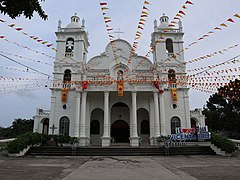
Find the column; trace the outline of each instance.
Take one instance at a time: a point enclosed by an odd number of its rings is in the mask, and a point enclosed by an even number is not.
[[[87,146],[88,144],[88,139],[86,135],[86,102],[87,92],[82,92],[82,97],[81,112],[80,127],[80,146]]]
[[[160,133],[159,118],[159,111],[158,96],[158,92],[154,92],[154,104],[155,118],[155,138],[160,137]]]
[[[106,91],[104,93],[104,131],[102,139],[102,147],[106,147],[110,146],[110,139],[111,141],[109,130],[109,93],[110,92]]]
[[[160,124],[161,134],[162,136],[166,136],[166,127],[165,122],[166,124],[165,120],[166,122],[165,117],[165,113],[164,102],[163,93],[162,93],[160,94],[159,95],[159,99],[160,113]]]
[[[130,138],[130,142],[131,146],[139,146],[139,139],[137,131],[137,104],[136,100],[137,92],[133,91],[132,94],[132,124],[131,122],[132,126],[132,136]]]
[[[183,93],[184,104],[185,116],[185,121],[186,121],[185,123],[185,128],[190,128],[191,126],[190,114],[189,99],[188,90],[184,90]],[[184,127],[184,126],[181,121],[181,127]]]
[[[76,92],[76,111],[75,109],[76,113],[75,117],[74,130],[74,137],[79,137],[79,128],[80,114],[80,109],[81,105],[80,107],[81,96],[80,92]]]

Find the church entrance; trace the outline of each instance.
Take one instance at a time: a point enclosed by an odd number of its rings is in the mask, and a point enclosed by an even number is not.
[[[128,143],[130,142],[129,137],[130,139],[130,126],[129,128],[130,120],[130,111],[128,105],[122,102],[118,102],[114,104],[113,105],[111,109],[111,132],[112,142],[115,143]]]
[[[111,126],[111,137],[114,138],[115,143],[129,143],[130,132],[128,131],[130,131],[129,126],[124,120],[118,120],[114,122]]]

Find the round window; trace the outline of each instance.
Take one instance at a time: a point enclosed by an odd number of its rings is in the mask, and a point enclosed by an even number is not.
[[[178,108],[178,105],[177,104],[172,104],[171,106],[173,110],[174,108],[174,110]]]

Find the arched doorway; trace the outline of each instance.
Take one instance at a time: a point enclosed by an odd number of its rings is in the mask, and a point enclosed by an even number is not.
[[[102,109],[98,108],[97,108],[95,109],[91,112],[90,133],[91,143],[91,145],[101,145],[101,138],[103,134],[103,130],[104,116],[104,111]]]
[[[49,119],[48,118],[44,118],[42,121],[43,126],[42,130],[42,134],[47,134],[48,136],[49,126]]]
[[[193,118],[191,118],[191,128],[196,128],[197,126],[196,120]]]
[[[128,143],[130,142],[129,137],[130,139],[130,126],[129,128],[130,120],[130,110],[127,104],[126,104],[122,102],[116,102],[116,103],[112,105],[111,112],[111,137],[114,138],[115,142],[118,143]]]
[[[138,133],[140,137],[140,144],[143,145],[147,145],[151,142],[149,142],[150,134],[150,130],[149,115],[148,111],[144,108],[141,108],[137,110],[138,129]]]
[[[111,126],[111,137],[114,138],[115,142],[118,143],[129,143],[130,131],[130,129],[128,123],[123,120],[118,120],[114,122]]]

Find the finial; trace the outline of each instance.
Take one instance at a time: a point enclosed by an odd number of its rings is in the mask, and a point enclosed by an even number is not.
[[[57,29],[58,27],[58,31],[61,31],[61,26],[62,22],[59,18],[58,25]]]
[[[82,27],[85,27],[85,20],[83,18],[82,23]]]
[[[154,23],[154,28],[158,27],[157,26],[157,20],[155,18]]]
[[[75,16],[77,16],[77,13],[74,13]]]

